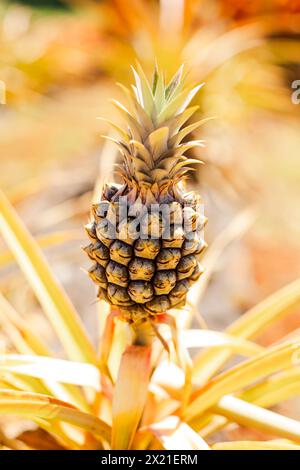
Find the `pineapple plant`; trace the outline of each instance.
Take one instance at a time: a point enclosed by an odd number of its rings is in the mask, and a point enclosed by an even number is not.
[[[103,321],[103,329],[97,333],[97,344],[92,344],[76,309],[55,276],[41,249],[41,241],[32,236],[3,192],[0,190],[0,232],[55,332],[64,350],[63,359],[52,351],[37,325],[29,323],[27,317],[13,304],[7,289],[0,296],[0,316],[1,340],[7,340],[8,351],[3,349],[0,364],[0,444],[4,449],[25,450],[87,450],[131,449],[144,450],[243,450],[247,449],[300,450],[300,422],[280,413],[280,403],[298,396],[300,379],[299,366],[300,342],[298,329],[269,346],[262,346],[254,339],[300,305],[300,278],[251,308],[234,322],[223,332],[206,329],[189,329],[189,323],[180,321],[180,311],[170,312],[178,338],[178,356],[172,348],[168,355],[156,337],[151,344],[132,343],[132,331],[116,312],[116,308],[108,309],[108,303],[100,302],[99,320]],[[208,248],[204,262],[207,268],[194,287],[188,292],[189,322],[195,312],[221,253],[231,241],[242,234],[249,225],[249,214],[240,213]],[[11,261],[6,252],[1,251],[1,268]],[[173,345],[170,338],[162,327],[161,334],[167,344]],[[242,440],[232,431],[241,431]],[[10,424],[16,425],[12,434]],[[177,361],[179,356],[186,361]],[[190,349],[197,349],[192,355]]]
[[[184,183],[192,161],[184,152],[203,143],[198,141],[186,142],[186,136],[201,124],[186,124],[197,108],[187,106],[200,87],[183,89],[182,68],[166,87],[161,73],[156,69],[151,87],[138,65],[134,95],[124,89],[131,102],[130,111],[115,102],[129,125],[126,132],[115,126],[121,137],[115,141],[125,158],[118,169],[123,180],[122,184],[107,184],[103,190],[101,201],[92,207],[93,221],[86,227],[92,243],[85,249],[94,263],[89,274],[99,287],[99,296],[108,302],[99,302],[99,330],[93,344],[76,309],[55,276],[41,248],[71,240],[70,233],[51,233],[45,238],[32,236],[4,193],[0,189],[0,232],[10,251],[0,249],[0,268],[16,261],[34,295],[63,348],[63,354],[52,351],[53,344],[42,335],[38,323],[30,323],[27,316],[30,306],[19,312],[22,289],[21,283],[2,283],[4,290],[0,297],[0,446],[5,449],[24,450],[58,449],[129,450],[236,450],[247,449],[300,450],[300,422],[281,413],[280,403],[298,397],[300,384],[300,342],[298,329],[273,344],[263,346],[255,339],[270,326],[300,306],[300,278],[256,305],[221,332],[208,329],[190,329],[191,322],[223,250],[249,227],[249,212],[241,213],[213,240],[204,256],[205,272],[200,276],[199,255],[206,246],[201,232],[205,222],[199,194],[185,192]],[[172,337],[163,326],[149,345],[142,335],[154,321],[172,326]],[[188,316],[179,310],[164,314],[169,308],[182,306],[187,301]],[[128,323],[134,326],[140,334],[134,337]],[[125,202],[126,217],[121,212]]]
[[[200,276],[203,270],[199,262],[199,256],[206,246],[203,236],[203,228],[206,220],[203,214],[200,195],[195,192],[187,192],[184,184],[193,163],[199,163],[198,159],[190,158],[184,154],[191,148],[203,146],[203,140],[187,140],[188,135],[202,124],[204,120],[187,125],[188,121],[197,110],[197,106],[187,107],[202,85],[191,87],[184,87],[183,70],[182,65],[169,83],[165,83],[163,74],[156,66],[151,85],[147,79],[141,66],[137,63],[137,70],[133,69],[134,78],[133,93],[121,85],[129,101],[129,110],[117,101],[113,101],[127,122],[125,130],[113,124],[119,135],[119,139],[112,139],[120,149],[123,159],[116,172],[122,180],[122,184],[109,183],[104,186],[101,201],[92,207],[93,219],[86,227],[91,243],[84,249],[94,263],[88,274],[99,287],[98,296],[120,310],[120,317],[132,324],[155,320],[157,316],[172,308],[184,306],[189,288]]]

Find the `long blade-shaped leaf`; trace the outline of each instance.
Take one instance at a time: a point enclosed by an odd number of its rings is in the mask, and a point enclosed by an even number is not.
[[[251,356],[256,354],[262,351],[264,349],[262,347],[252,342],[227,334],[211,330],[204,330],[193,329],[189,330],[185,330],[180,333],[181,338],[187,348],[203,348],[217,346],[229,347],[231,350],[233,352],[247,356]]]
[[[269,325],[291,311],[296,306],[300,304],[300,279],[297,280],[279,290],[252,308],[229,327],[226,332],[231,335],[235,335],[245,339],[253,338]],[[220,369],[231,356],[231,351],[228,349],[214,349],[203,352],[195,361],[194,366],[194,380],[198,383],[205,383],[216,371]]]
[[[51,360],[48,356],[51,356],[50,352],[47,347],[40,338],[33,333],[25,321],[13,308],[4,297],[0,295],[0,325],[18,352],[25,355],[30,355],[35,354],[39,356],[46,356],[46,359]],[[88,411],[88,403],[84,399],[81,391],[76,386],[59,383],[56,381],[51,381],[50,377],[47,373],[47,368],[43,368],[43,384],[41,381],[32,379],[32,386],[29,390],[48,394],[52,394],[60,399],[70,402],[84,411]],[[13,370],[10,375],[14,375],[14,380],[20,380],[20,374]],[[27,387],[18,386],[19,390],[27,390]],[[77,363],[81,366],[87,365],[83,363]],[[25,374],[21,374],[24,381]],[[40,377],[36,375],[32,374],[32,377]],[[91,364],[87,367],[94,367]],[[4,360],[0,365],[4,365]],[[18,356],[23,358],[26,356]],[[27,379],[30,377],[27,374]]]
[[[80,411],[69,404],[46,395],[8,390],[0,390],[0,414],[20,415],[25,416],[32,420],[41,419],[48,421],[60,422],[60,421],[72,424],[87,431],[96,436],[109,441],[110,439],[110,426],[94,416]]]
[[[299,278],[268,297],[268,298],[264,300],[252,308],[230,326],[227,330],[227,332],[245,338],[251,338],[257,335],[265,328],[283,315],[289,312],[293,308],[300,304],[300,278]]]
[[[202,330],[194,329],[180,331],[180,338],[184,346],[189,349],[192,348],[218,347],[229,348],[233,353],[243,355],[247,357],[252,357],[264,350],[262,347],[252,342],[244,340],[243,339],[219,332],[211,330]],[[156,369],[152,377],[153,381],[162,387],[174,398],[178,399],[182,394],[184,382],[184,376],[183,371],[172,363],[162,361]],[[171,334],[166,333],[163,338],[166,340],[171,341]]]
[[[194,393],[192,401],[188,407],[186,413],[186,419],[190,420],[202,413],[220,400],[223,395],[237,391],[263,377],[292,366],[295,360],[296,355],[300,352],[300,341],[290,343],[271,348],[267,351],[260,354],[255,357],[243,362],[219,375],[213,379],[207,384]]]
[[[91,364],[69,361],[47,357],[12,354],[4,356],[0,364],[0,371],[7,371],[11,373],[19,374],[51,381],[82,386],[91,387],[96,390],[99,390],[100,380],[99,370]]]
[[[17,350],[19,352],[23,354],[30,354],[34,353],[42,355],[48,355],[49,351],[47,347],[38,336],[35,335],[31,330],[24,319],[19,315],[0,292],[0,324],[9,339]]]
[[[113,400],[113,415],[112,438],[112,448],[121,450],[130,448],[133,439],[143,412],[146,401],[150,371],[150,360],[151,348],[144,346],[129,346],[124,352],[122,357],[116,384]]]
[[[76,240],[80,240],[84,239],[84,235],[82,231],[76,230],[68,230],[64,231],[59,231],[44,235],[38,236],[36,240],[38,244],[41,248],[46,248],[58,245],[70,241]],[[4,250],[0,252],[0,268],[14,261],[14,257],[9,250]]]
[[[39,247],[22,222],[4,194],[0,191],[0,230],[7,243],[32,287],[44,310],[56,331],[70,358],[74,360],[91,362],[95,364],[97,361],[95,352],[87,337],[77,313],[66,294],[53,275],[44,256]]]
[[[300,394],[300,367],[293,367],[295,368],[288,369],[257,384],[243,392],[240,396],[242,399],[259,405],[265,407],[270,407],[293,396],[296,396]]]
[[[243,400],[252,403],[261,407],[268,408],[281,402],[287,400],[300,394],[300,368],[296,366],[274,375],[256,384],[242,392],[238,397]],[[201,430],[201,433],[204,437],[217,431],[224,427],[229,422],[224,417],[212,415],[216,412],[218,405],[211,410],[206,412],[199,417],[193,420],[193,428],[196,430]]]
[[[274,435],[290,439],[300,443],[300,422],[274,412],[249,403],[235,397],[229,396],[224,396],[219,402],[215,409],[217,413],[227,417],[231,421],[237,422],[240,424],[262,430]]]
[[[179,114],[184,111],[199,90],[204,84],[204,83],[198,85],[193,88],[188,88],[184,90],[178,95],[171,100],[164,108],[161,112],[158,117],[159,122],[161,123],[168,119],[173,115]]]
[[[49,394],[49,391],[45,385],[39,380],[28,376],[24,376],[11,373],[8,371],[1,371],[0,375],[2,384],[1,384],[0,388],[6,388],[15,390],[32,392],[44,394]]]

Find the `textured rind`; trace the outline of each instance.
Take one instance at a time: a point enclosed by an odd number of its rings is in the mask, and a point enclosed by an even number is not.
[[[199,256],[206,246],[204,240],[199,237],[199,232],[193,231],[185,234],[183,230],[174,232],[180,237],[171,243],[172,236],[169,236],[167,247],[163,238],[151,239],[123,240],[119,233],[117,223],[117,239],[108,239],[106,234],[101,229],[106,226],[107,218],[99,216],[100,210],[95,205],[92,212],[99,215],[86,227],[91,242],[85,249],[88,255],[94,262],[88,273],[99,289],[98,297],[104,299],[112,305],[120,309],[123,319],[130,322],[134,322],[153,317],[163,313],[169,309],[181,307],[185,304],[187,292],[192,284],[198,280],[203,271],[199,261]],[[99,206],[106,206],[105,216],[110,210],[110,205],[115,204],[106,200],[100,202]],[[188,211],[196,218],[197,214],[191,206]],[[106,190],[109,195],[115,192]],[[194,222],[192,229],[196,227]],[[181,210],[187,208],[182,206]]]

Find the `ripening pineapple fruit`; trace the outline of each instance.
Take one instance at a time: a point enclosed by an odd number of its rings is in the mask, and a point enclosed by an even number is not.
[[[120,310],[120,315],[126,320],[133,323],[153,318],[172,308],[183,306],[190,286],[198,279],[203,271],[197,259],[206,245],[201,234],[205,221],[200,209],[202,205],[199,194],[184,191],[184,183],[192,163],[199,162],[184,155],[187,150],[204,144],[201,140],[188,141],[187,136],[205,121],[200,121],[187,125],[188,121],[199,107],[187,107],[201,85],[191,88],[184,88],[181,67],[167,86],[163,74],[155,68],[152,85],[148,81],[140,65],[133,69],[135,80],[132,93],[122,85],[131,108],[126,108],[117,101],[113,101],[125,119],[126,130],[113,125],[120,138],[114,141],[122,153],[123,161],[117,168],[116,172],[122,180],[122,184],[105,184],[101,201],[92,207],[93,221],[85,227],[92,242],[84,249],[94,263],[88,274],[99,287],[99,296]]]

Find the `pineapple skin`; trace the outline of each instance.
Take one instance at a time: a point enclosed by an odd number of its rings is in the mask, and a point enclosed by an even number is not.
[[[202,230],[206,220],[197,212],[197,199],[196,195],[185,204],[174,201],[169,205],[174,207],[178,216],[180,212],[183,221],[186,208],[193,215],[195,220],[190,223],[190,231],[181,230],[181,224],[177,226],[179,233],[174,233],[175,224],[171,224],[166,237],[162,226],[158,231],[156,238],[152,238],[149,232],[147,238],[141,238],[124,233],[124,220],[116,221],[116,237],[111,239],[103,229],[107,222],[111,223],[107,218],[109,213],[114,213],[119,203],[118,197],[113,196],[119,189],[114,184],[106,185],[101,202],[93,206],[93,220],[86,227],[91,243],[84,249],[94,263],[88,272],[89,276],[99,288],[98,297],[105,300],[113,306],[119,308],[121,318],[130,323],[134,323],[154,318],[172,308],[179,308],[185,305],[188,290],[199,278],[203,271],[200,261],[200,256],[207,245],[201,236]],[[143,219],[149,220],[151,212],[150,207]],[[103,202],[107,207],[103,214]],[[171,218],[174,213],[171,208],[170,212]],[[125,224],[129,224],[126,217]],[[147,235],[144,231],[143,236]]]
[[[203,146],[202,141],[186,141],[186,136],[202,124],[204,120],[189,125],[185,125],[198,107],[186,107],[201,86],[183,89],[182,66],[166,86],[163,75],[155,68],[151,87],[138,63],[138,72],[133,68],[135,79],[134,95],[122,86],[130,103],[130,111],[119,103],[115,104],[125,119],[127,130],[114,126],[120,136],[118,140],[112,139],[118,146],[123,156],[123,162],[119,165],[116,173],[121,177],[123,185],[105,184],[100,202],[92,206],[92,221],[85,227],[91,242],[84,250],[93,262],[88,274],[98,287],[98,297],[105,300],[120,311],[120,317],[131,324],[153,319],[173,308],[184,307],[189,288],[197,281],[203,271],[198,258],[206,247],[203,235],[203,230],[206,220],[202,213],[203,206],[199,194],[185,191],[184,183],[191,164],[200,162],[183,155],[190,148]]]

